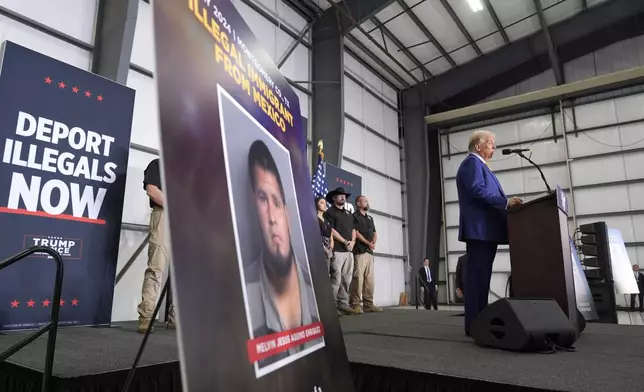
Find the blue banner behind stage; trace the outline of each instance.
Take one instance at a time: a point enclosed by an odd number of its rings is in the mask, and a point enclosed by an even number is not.
[[[0,258],[4,259],[35,245],[49,246],[60,253],[64,261],[64,274],[59,325],[99,325],[111,323],[112,304],[135,93],[131,89],[10,42],[6,41],[3,46],[0,80],[0,140],[3,150],[0,171],[0,227],[3,237],[0,247]],[[34,254],[0,272],[0,329],[25,329],[37,327],[49,321],[56,264],[45,254]]]
[[[355,197],[362,195],[362,178],[359,176],[343,169],[328,163],[326,163],[326,167],[327,183],[329,191],[330,191],[339,187],[344,187],[345,191],[352,195],[346,201],[351,204],[352,211],[356,211],[355,204]]]

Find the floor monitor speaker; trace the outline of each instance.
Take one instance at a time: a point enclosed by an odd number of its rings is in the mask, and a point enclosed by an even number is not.
[[[492,303],[478,315],[472,326],[471,333],[477,345],[515,351],[550,351],[556,348],[570,349],[579,336],[578,332],[554,299],[537,299],[505,298]]]

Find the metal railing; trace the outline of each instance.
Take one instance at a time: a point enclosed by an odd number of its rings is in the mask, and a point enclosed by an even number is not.
[[[62,258],[59,253],[51,248],[42,246],[34,246],[23,251],[7,259],[0,262],[0,271],[12,265],[30,255],[39,252],[46,253],[52,257],[56,265],[56,275],[55,279],[53,301],[50,317],[50,321],[43,325],[37,330],[28,336],[24,338],[0,354],[0,364],[45,333],[48,332],[45,366],[43,371],[42,392],[48,392],[52,373],[59,315],[61,294],[64,269]]]
[[[134,252],[133,254],[118,273],[115,280],[115,287],[123,277],[134,263],[139,256],[148,244],[149,238],[149,233],[143,240]]]

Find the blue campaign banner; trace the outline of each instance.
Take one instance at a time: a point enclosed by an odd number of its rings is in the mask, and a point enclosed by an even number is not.
[[[351,196],[347,198],[347,202],[352,206],[351,207],[355,212],[355,197],[362,195],[362,178],[359,176],[343,169],[328,163],[326,163],[327,186],[330,191],[339,187],[343,187],[345,191],[351,194]]]
[[[162,148],[162,169],[171,239],[173,292],[178,313],[178,334],[183,385],[185,390],[276,391],[352,392],[353,385],[315,211],[304,123],[297,95],[230,0],[155,0],[154,11],[157,75]]]
[[[112,304],[135,93],[131,89],[28,49],[6,40],[2,47],[2,63],[0,72],[0,140],[2,144],[2,158],[0,169],[0,228],[4,236],[0,246],[0,258],[4,259],[35,245],[48,246],[59,252],[64,259],[64,274],[60,313],[60,325],[102,325],[111,323]],[[33,254],[0,272],[0,330],[34,329],[49,321],[55,274],[55,263],[46,254]]]

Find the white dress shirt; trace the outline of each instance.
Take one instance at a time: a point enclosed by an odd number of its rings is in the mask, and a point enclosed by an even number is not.
[[[482,157],[478,154],[471,152],[470,154],[475,156],[476,157],[487,166],[487,163],[483,157]]]

